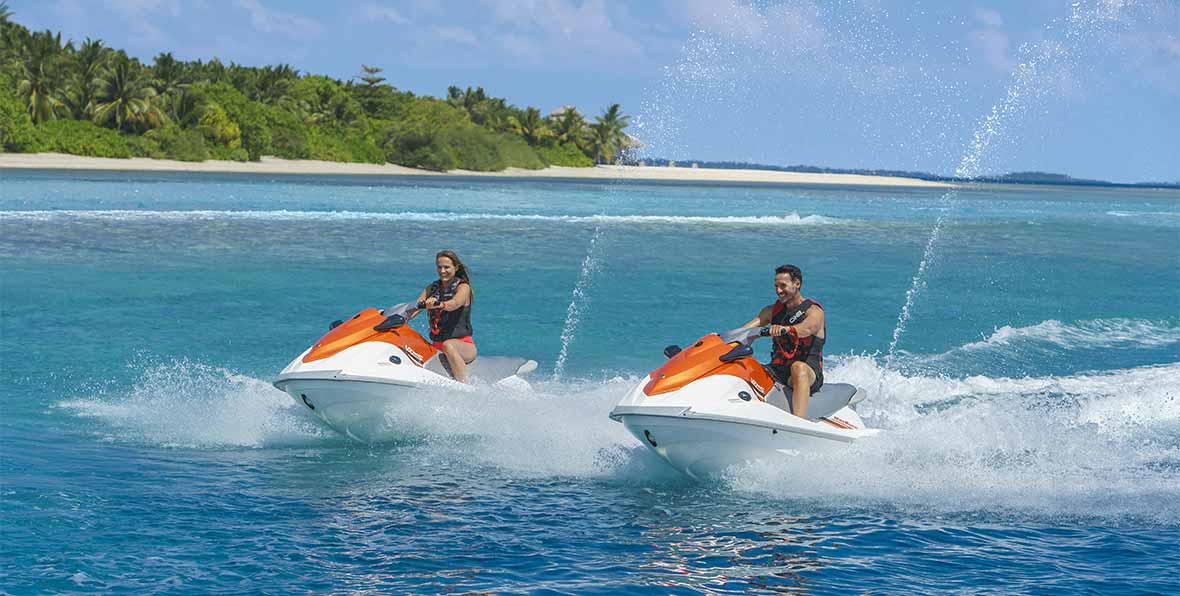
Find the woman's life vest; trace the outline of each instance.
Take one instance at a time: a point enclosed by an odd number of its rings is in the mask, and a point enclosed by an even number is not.
[[[822,351],[826,338],[815,335],[802,338],[796,338],[790,335],[773,337],[772,355],[771,364],[789,365],[797,361],[807,361],[818,369],[822,369]],[[819,307],[822,311],[822,305],[810,299],[805,299],[802,303],[793,308],[789,308],[779,301],[775,302],[772,309],[771,324],[785,326],[796,326],[804,321],[807,315],[807,310],[812,306]],[[826,337],[826,323],[823,332]]]
[[[470,321],[470,312],[471,308],[469,304],[448,312],[441,308],[428,311],[430,324],[430,339],[437,342],[466,337],[472,335],[472,327]],[[444,287],[438,280],[432,282],[427,291],[427,298],[435,297],[440,302],[452,299],[460,286],[466,282],[460,278],[456,277]]]

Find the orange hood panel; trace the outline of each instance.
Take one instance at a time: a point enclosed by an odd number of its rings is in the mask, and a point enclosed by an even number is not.
[[[317,341],[307,355],[303,358],[303,362],[309,362],[329,357],[355,345],[368,341],[380,341],[400,347],[408,353],[419,365],[433,357],[436,352],[432,345],[408,325],[389,331],[374,331],[373,327],[384,321],[385,317],[377,308],[366,308],[327,333]]]
[[[724,374],[734,376],[746,380],[756,392],[760,398],[773,388],[773,379],[752,356],[727,363],[720,362],[719,358],[731,350],[735,344],[723,342],[717,334],[713,333],[702,338],[697,342],[674,356],[651,374],[651,379],[644,389],[644,393],[650,396],[675,391],[696,380],[713,375]]]

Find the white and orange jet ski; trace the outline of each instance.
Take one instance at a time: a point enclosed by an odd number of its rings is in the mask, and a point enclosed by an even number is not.
[[[385,415],[388,406],[400,400],[420,399],[423,390],[471,392],[474,386],[454,381],[449,373],[446,357],[421,335],[406,324],[406,317],[414,308],[405,303],[383,310],[368,307],[347,320],[334,322],[327,333],[288,365],[272,383],[275,387],[287,393],[299,404],[306,407],[332,428],[358,441],[371,442],[385,436],[388,426]],[[467,368],[473,383],[487,383],[519,389],[529,384],[522,378],[537,367],[536,361],[517,358],[478,356]]]
[[[789,393],[754,358],[750,343],[767,333],[766,327],[709,334],[685,349],[670,345],[664,352],[669,359],[640,382],[609,413],[610,418],[623,424],[637,439],[678,470],[694,478],[717,475],[734,464],[776,458],[847,444],[879,432],[866,427],[852,406],[866,398],[863,390],[845,383],[826,383],[810,398],[805,419],[791,414]]]

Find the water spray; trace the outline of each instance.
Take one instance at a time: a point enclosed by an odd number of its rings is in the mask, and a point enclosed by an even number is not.
[[[600,225],[596,225],[592,234],[586,256],[583,260],[581,268],[571,297],[561,335],[561,347],[554,367],[553,380],[558,381],[563,375],[570,348],[575,338],[575,332],[580,321],[581,316],[588,304],[587,293],[594,273],[601,269],[600,242],[604,228]]]
[[[1012,119],[1027,111],[1031,101],[1046,94],[1044,87],[1037,84],[1044,80],[1046,71],[1070,56],[1069,49],[1062,43],[1047,40],[1030,47],[1021,48],[1026,57],[1016,68],[1004,98],[996,104],[975,129],[970,142],[955,171],[955,178],[973,181],[983,173],[983,161],[992,146],[1008,129]],[[889,368],[895,358],[899,342],[913,313],[915,301],[926,286],[926,280],[949,212],[959,194],[958,188],[947,191],[939,200],[939,214],[928,238],[917,271],[912,279],[896,323],[884,361],[884,369]],[[1064,36],[1067,41],[1078,41],[1085,36],[1098,32],[1105,21],[1117,20],[1121,10],[1134,3],[1129,0],[1096,0],[1092,5],[1076,2],[1067,21],[1067,28]],[[1050,32],[1057,21],[1053,21],[1046,28]]]

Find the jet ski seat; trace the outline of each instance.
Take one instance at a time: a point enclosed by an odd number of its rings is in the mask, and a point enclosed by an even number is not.
[[[807,409],[807,419],[812,420],[829,416],[847,406],[858,403],[864,399],[865,393],[851,384],[839,383],[825,383],[818,392],[810,396]],[[765,398],[768,403],[791,413],[790,396],[789,389],[779,385]]]
[[[487,382],[492,383],[514,376],[523,377],[537,368],[538,364],[533,360],[513,357],[477,356],[467,367],[469,377],[473,379],[477,378]],[[450,376],[449,366],[446,361],[446,356],[440,353],[437,358],[433,358],[425,364],[425,368],[434,372]]]
[[[840,383],[825,383],[815,394],[811,395],[808,404],[806,417],[811,420],[829,416],[849,405],[862,401],[865,394],[852,384]],[[859,392],[859,399],[855,399]]]

